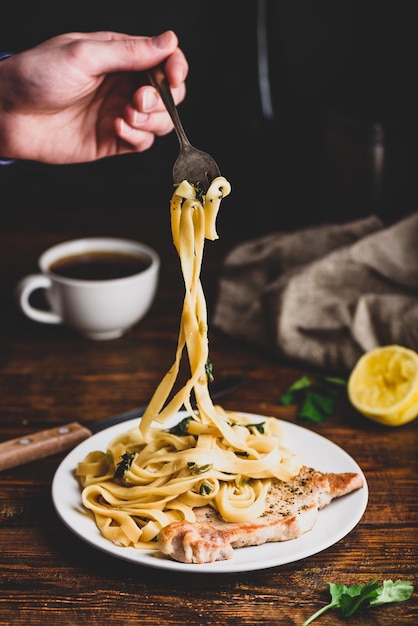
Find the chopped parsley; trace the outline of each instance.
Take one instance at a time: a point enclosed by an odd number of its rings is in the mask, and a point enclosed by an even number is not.
[[[205,496],[203,495],[208,495],[212,492],[213,488],[213,487],[210,483],[206,482],[202,482],[199,488],[199,494]]]
[[[200,466],[198,465],[194,462],[188,462],[187,465],[190,471],[191,475],[196,475],[204,473],[212,469],[213,465],[212,463],[205,464]]]
[[[168,433],[179,436],[184,436],[188,435],[188,426],[191,420],[196,421],[193,417],[189,416],[184,417],[182,420],[172,427],[166,430]]]
[[[114,478],[119,479],[123,479],[125,472],[129,470],[136,455],[134,451],[133,453],[125,453],[119,458],[123,459],[118,463],[114,474]]]
[[[237,426],[245,427],[249,430],[253,429],[255,428],[260,434],[264,434],[265,430],[265,422],[259,422],[247,424],[242,424],[230,422],[227,423],[232,427]]]
[[[205,371],[209,382],[213,382],[214,378],[213,373],[213,366],[212,362],[208,359],[205,365]]]

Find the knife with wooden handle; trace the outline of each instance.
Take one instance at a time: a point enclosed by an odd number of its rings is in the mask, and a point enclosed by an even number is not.
[[[0,471],[27,463],[72,448],[85,439],[92,435],[92,431],[76,422],[74,422],[54,428],[44,430],[31,434],[0,443]]]
[[[0,471],[25,464],[73,448],[93,434],[122,422],[141,417],[145,411],[145,406],[115,416],[94,422],[90,422],[84,426],[77,422],[73,422],[30,434],[0,443]],[[233,391],[241,385],[244,379],[242,376],[230,376],[210,383],[210,394],[213,399],[221,397]]]

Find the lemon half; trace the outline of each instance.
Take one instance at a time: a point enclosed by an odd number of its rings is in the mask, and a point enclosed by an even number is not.
[[[358,411],[367,417],[378,422],[392,426],[399,426],[415,419],[418,415],[418,354],[414,351],[399,345],[388,345],[373,349],[365,353],[357,362],[350,375],[347,388],[349,400]]]

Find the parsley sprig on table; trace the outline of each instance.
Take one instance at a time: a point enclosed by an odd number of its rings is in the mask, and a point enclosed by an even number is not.
[[[298,417],[305,419],[313,423],[319,423],[325,421],[328,417],[334,413],[336,399],[342,392],[346,392],[347,382],[341,378],[333,377],[309,377],[305,375],[294,382],[280,398],[280,403],[284,405],[294,404],[298,405]]]
[[[345,618],[349,617],[359,610],[378,606],[384,604],[403,601],[408,599],[413,595],[414,588],[411,582],[399,580],[395,582],[386,579],[380,587],[376,579],[364,585],[353,585],[349,587],[341,584],[328,583],[331,596],[331,602],[317,611],[304,622],[301,626],[307,626],[325,612],[331,609],[340,609],[343,617]]]

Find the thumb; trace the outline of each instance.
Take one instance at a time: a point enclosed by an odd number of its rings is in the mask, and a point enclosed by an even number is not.
[[[100,39],[90,40],[90,44],[95,47],[94,54],[89,50],[89,65],[92,72],[96,75],[107,73],[125,71],[142,71],[150,69],[162,62],[176,50],[178,45],[178,38],[173,31],[169,30],[153,37],[137,37],[116,33],[111,33],[111,38],[106,40]]]

